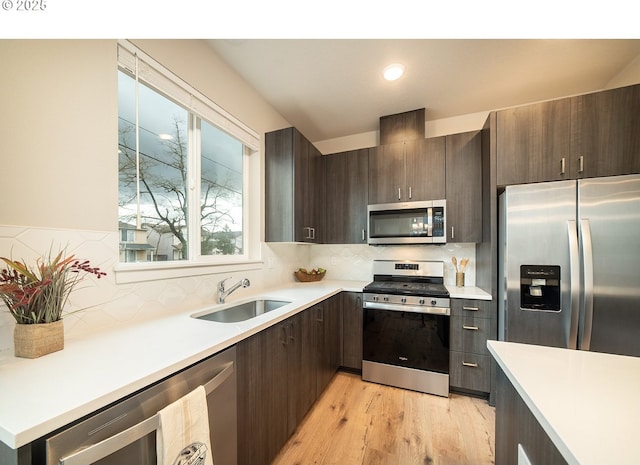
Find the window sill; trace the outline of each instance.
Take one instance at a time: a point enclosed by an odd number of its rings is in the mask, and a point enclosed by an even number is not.
[[[244,260],[233,263],[218,264],[202,262],[180,263],[173,262],[131,263],[120,263],[114,267],[116,284],[123,284],[184,277],[243,271],[256,270],[262,269],[263,265],[263,260]]]

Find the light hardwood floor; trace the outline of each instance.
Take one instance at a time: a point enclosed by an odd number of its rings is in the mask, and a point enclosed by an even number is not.
[[[338,371],[326,390],[274,460],[271,465],[411,465],[415,464],[452,465],[481,465],[494,463],[494,409],[485,400],[454,394],[447,398],[365,382],[357,375]]]

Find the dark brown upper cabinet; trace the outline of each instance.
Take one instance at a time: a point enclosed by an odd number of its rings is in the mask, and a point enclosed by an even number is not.
[[[324,211],[324,192],[325,172],[322,154],[294,127],[265,133],[265,242],[306,242],[317,243],[322,242]]]
[[[570,179],[570,99],[552,101],[502,110],[497,113],[497,185],[503,185],[529,183],[555,180]]]
[[[324,242],[331,244],[362,244],[367,242],[366,230],[367,226],[368,178],[368,166],[369,148],[350,151],[324,156],[326,172],[326,198],[324,230]]]
[[[573,157],[572,163],[579,177],[596,177],[640,173],[640,84],[571,98],[571,142]]]
[[[380,139],[379,144],[384,145],[425,138],[425,108],[416,110],[380,117],[379,122]]]
[[[413,140],[404,142],[379,146],[369,151],[369,204],[375,204],[440,199],[445,199],[445,136],[433,138]]]
[[[446,136],[446,158],[447,242],[461,242],[478,243],[482,242],[482,135],[480,131],[474,131]]]
[[[497,186],[525,183],[640,173],[640,84],[605,91],[502,110],[497,113]]]

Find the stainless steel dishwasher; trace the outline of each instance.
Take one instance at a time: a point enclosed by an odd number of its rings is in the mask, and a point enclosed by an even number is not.
[[[49,465],[121,465],[125,464],[156,465],[156,446],[157,412],[201,385],[206,387],[210,432],[214,463],[218,465],[237,465],[237,400],[235,367],[236,351],[234,346],[185,369],[109,407],[41,440],[39,445],[34,448],[34,463],[45,463]]]

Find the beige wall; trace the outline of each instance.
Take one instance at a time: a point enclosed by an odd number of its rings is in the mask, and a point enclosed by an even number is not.
[[[117,231],[117,211],[118,180],[117,171],[117,42],[113,40],[0,40],[0,56],[4,59],[0,71],[0,139],[1,143],[0,196],[0,224],[105,231]],[[145,40],[135,42],[147,53],[260,134],[290,125],[252,89],[221,61],[202,40]],[[254,198],[261,199],[261,173],[259,169],[252,181]],[[260,225],[260,211],[251,219]],[[261,167],[260,160],[256,157],[253,165]]]
[[[117,228],[117,147],[116,50],[114,41],[77,41],[1,40],[0,48],[3,64],[0,70],[0,138],[2,142],[0,180],[0,224],[10,224],[104,230]]]

